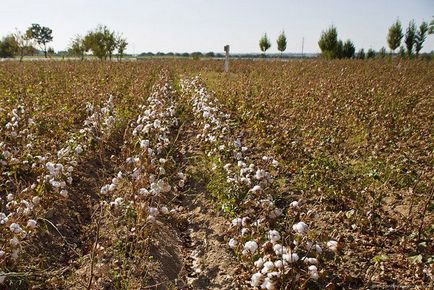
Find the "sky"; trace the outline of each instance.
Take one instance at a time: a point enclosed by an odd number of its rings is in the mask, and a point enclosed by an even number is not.
[[[76,0],[72,1],[56,0],[0,0],[0,37],[19,29],[23,31],[33,23],[50,27],[53,31],[53,42],[48,44],[57,51],[66,49],[75,35],[84,35],[99,24],[106,25],[111,29],[122,33],[129,42],[127,53],[156,52],[182,52],[207,51],[222,52],[224,45],[229,44],[233,53],[259,53],[259,38],[266,32],[273,46],[267,52],[277,52],[276,38],[284,30],[288,41],[286,52],[299,53],[302,48],[302,41],[304,37],[304,52],[309,53],[319,52],[318,42],[321,32],[331,25],[337,27],[338,35],[342,40],[351,39],[355,45],[357,50],[361,48],[378,50],[383,46],[387,48],[386,38],[388,28],[398,17],[405,29],[412,18],[418,26],[423,20],[430,22],[434,14],[434,0],[309,0],[177,0]],[[422,51],[434,51],[434,34],[427,38]]]

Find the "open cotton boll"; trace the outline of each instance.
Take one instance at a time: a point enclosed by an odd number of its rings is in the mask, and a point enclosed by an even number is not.
[[[169,210],[168,209],[166,206],[162,206],[160,209],[161,213],[165,215],[169,214]]]
[[[308,229],[307,223],[306,225],[304,222],[299,222],[293,225],[293,230],[298,233],[300,234],[304,234]]]
[[[12,223],[9,227],[11,232],[16,233],[14,234],[19,234],[22,230],[22,229],[19,224],[16,223]]]
[[[254,265],[258,268],[259,268],[263,267],[264,261],[262,257],[258,258],[254,263]]]
[[[304,263],[309,264],[317,265],[318,264],[318,260],[315,258],[313,258],[303,257],[302,260]]]
[[[66,190],[61,190],[60,193],[61,196],[65,198],[69,197],[68,196],[68,191]]]
[[[157,216],[159,214],[159,210],[155,207],[150,207],[149,206],[148,211],[151,216]]]
[[[0,272],[0,284],[4,284],[5,283],[6,275],[4,275],[4,272]]]
[[[333,240],[331,240],[327,242],[327,246],[330,251],[337,252],[338,246],[338,242]]]
[[[12,237],[14,238],[10,239],[10,243],[12,246],[13,247],[17,247],[19,243],[19,239],[18,241],[17,237]]]
[[[231,222],[232,226],[241,226],[242,224],[242,219],[240,218],[234,218]]]
[[[251,192],[256,193],[261,191],[262,190],[261,186],[257,185],[255,185],[252,189],[248,190]]]
[[[278,161],[273,159],[272,164],[275,168],[276,167],[280,164],[279,163]]]
[[[245,236],[249,231],[249,229],[247,228],[242,228],[241,233],[242,236]]]
[[[148,140],[141,140],[140,143],[140,148],[145,149],[149,147],[150,141]]]
[[[81,154],[83,151],[83,149],[81,145],[78,145],[75,149],[76,154]]]
[[[317,269],[317,267],[313,265],[312,265],[308,267],[308,270],[311,278],[315,280],[317,280],[319,277]]]
[[[272,243],[279,241],[281,237],[278,231],[274,230],[270,230],[268,234],[268,239],[272,242],[274,242]]]
[[[291,263],[297,262],[299,259],[299,258],[298,254],[294,253],[290,254],[283,254],[282,257],[286,262]]]
[[[274,262],[274,266],[278,269],[281,269],[285,266],[286,262],[285,260],[278,260]]]
[[[233,249],[234,248],[237,246],[238,242],[236,239],[232,238],[231,238],[229,242],[229,247]]]
[[[37,228],[36,227],[37,223],[36,220],[32,219],[29,219],[27,223],[27,227],[31,229]]]
[[[255,287],[259,287],[262,283],[262,281],[264,277],[261,273],[257,272],[259,273],[254,273],[251,277],[251,283],[250,281],[251,286]]]
[[[274,283],[271,279],[270,277],[266,277],[264,281],[261,286],[262,289],[273,290],[277,289],[276,288],[275,284]]]
[[[275,268],[275,266],[273,262],[272,261],[268,261],[263,264],[263,269],[262,267],[261,273],[265,274],[269,272]]]
[[[298,201],[294,201],[290,203],[290,206],[294,208],[297,208],[299,206],[299,202]]]
[[[251,253],[255,253],[258,248],[258,243],[257,245],[256,241],[249,241],[244,244],[244,249],[246,252],[246,254]]]
[[[279,255],[285,254],[287,253],[287,249],[283,246],[280,244],[275,244],[273,247],[273,249],[276,255],[281,256]]]
[[[1,250],[0,251],[0,258],[4,256],[5,255],[5,251]]]

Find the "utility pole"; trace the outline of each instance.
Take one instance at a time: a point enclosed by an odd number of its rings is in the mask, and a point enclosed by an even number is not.
[[[229,49],[230,49],[229,45],[225,45],[224,48],[225,54],[224,71],[227,73],[229,70]]]
[[[304,36],[302,39],[302,51],[301,56],[303,59],[304,53]]]

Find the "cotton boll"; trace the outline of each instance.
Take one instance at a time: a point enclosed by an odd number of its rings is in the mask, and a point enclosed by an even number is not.
[[[11,232],[16,233],[14,234],[19,234],[22,230],[22,229],[19,224],[16,223],[12,223],[9,227]]]
[[[12,201],[14,199],[14,195],[10,193],[7,195],[7,201]]]
[[[157,216],[159,214],[159,210],[155,207],[149,207],[148,210],[149,214],[153,216]]]
[[[286,248],[284,247],[280,244],[275,244],[273,247],[273,249],[276,255],[280,256],[281,255],[287,252]]]
[[[317,280],[319,277],[317,270],[317,267],[314,265],[312,265],[308,267],[308,270],[310,275],[312,279]]]
[[[331,240],[327,242],[327,246],[330,251],[337,252],[338,246],[338,242],[333,240]]]
[[[240,218],[234,218],[231,223],[233,227],[234,226],[238,226],[242,225],[242,219]]]
[[[314,250],[319,254],[323,253],[322,252],[322,248],[317,244],[316,243],[313,247]]]
[[[68,191],[66,190],[61,190],[60,193],[61,196],[65,198],[69,197],[68,196]]]
[[[81,154],[83,151],[83,149],[81,145],[78,145],[75,149],[76,154]]]
[[[0,258],[1,258],[5,255],[5,251],[1,250],[0,251]]]
[[[298,254],[294,253],[290,254],[283,254],[282,257],[286,262],[291,263],[297,262],[299,259],[299,258]]]
[[[245,236],[249,231],[249,229],[247,228],[242,228],[241,233],[242,236]]]
[[[299,222],[293,225],[293,229],[296,233],[303,234],[308,230],[308,225],[303,222]]]
[[[237,246],[238,242],[236,239],[231,238],[229,242],[229,247],[233,249],[234,248]]]
[[[17,248],[13,250],[11,254],[11,256],[13,259],[17,259],[18,258],[19,250],[18,248]]]
[[[166,215],[169,214],[169,211],[167,207],[166,206],[162,206],[160,210],[162,214]]]
[[[266,274],[268,272],[269,272],[275,268],[273,267],[275,267],[273,262],[269,261],[268,261],[263,264],[263,269],[262,267],[261,273]]]
[[[32,219],[29,219],[27,223],[27,227],[31,229],[37,228],[36,227],[37,223],[36,220]]]
[[[279,241],[281,237],[278,231],[274,230],[270,230],[268,234],[268,239],[272,242],[274,242],[272,243]]]
[[[264,277],[261,273],[254,273],[251,278],[251,283],[250,283],[252,287],[259,287],[262,283],[262,281]]]
[[[254,241],[249,241],[244,244],[244,250],[248,252],[246,253],[255,253],[258,248],[258,244]]]
[[[275,168],[276,167],[280,164],[279,163],[278,161],[273,159],[272,164]]]
[[[149,147],[150,141],[148,140],[141,140],[140,143],[140,148],[145,149]]]
[[[35,196],[32,198],[32,202],[34,205],[38,205],[40,203],[41,199],[39,196]]]
[[[10,239],[10,243],[13,248],[14,246],[14,248],[18,246],[19,242],[20,241],[16,238],[18,237],[12,237],[14,238]]]
[[[254,265],[258,268],[264,267],[263,266],[264,262],[263,258],[260,258],[254,262]]]
[[[147,218],[147,222],[154,223],[156,220],[155,216],[149,215]]]
[[[282,269],[284,266],[284,260],[278,260],[274,262],[274,266],[278,269]]]
[[[298,201],[294,201],[290,203],[290,206],[294,208],[297,208],[299,206],[299,202]]]
[[[252,189],[248,190],[251,192],[256,193],[261,191],[262,190],[261,186],[257,185],[255,185]]]

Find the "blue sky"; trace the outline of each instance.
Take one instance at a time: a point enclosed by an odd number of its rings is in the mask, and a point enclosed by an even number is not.
[[[32,23],[38,23],[53,29],[54,41],[50,44],[56,51],[65,49],[74,35],[79,34],[83,35],[98,24],[103,24],[122,33],[129,41],[128,53],[138,53],[147,51],[178,52],[209,51],[222,52],[224,44],[231,44],[231,52],[259,52],[258,40],[265,31],[273,42],[270,52],[277,52],[275,40],[280,32],[284,29],[288,40],[287,52],[300,52],[303,36],[305,40],[305,52],[320,52],[317,43],[322,30],[333,24],[337,27],[340,38],[344,40],[350,38],[355,44],[357,49],[362,48],[367,49],[372,48],[377,50],[383,46],[387,47],[386,38],[388,28],[398,17],[405,28],[410,20],[414,19],[419,26],[421,20],[430,21],[434,15],[434,0],[365,0],[361,1],[339,0],[300,0],[296,1],[270,0],[266,1],[248,0],[133,0],[76,0],[72,1],[54,0],[0,0],[0,37],[17,29],[24,30]],[[434,50],[434,34],[428,37],[422,52]]]

